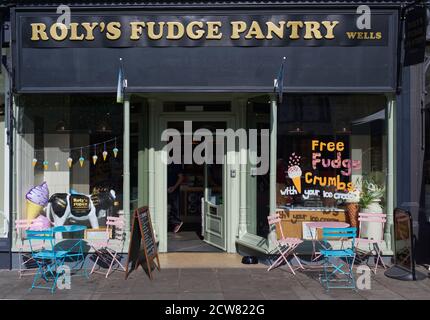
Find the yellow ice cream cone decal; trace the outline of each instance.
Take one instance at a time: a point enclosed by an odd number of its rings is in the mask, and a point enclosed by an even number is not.
[[[93,155],[92,160],[93,160],[93,164],[95,165],[97,161],[98,157],[97,155]]]
[[[70,156],[67,160],[68,166],[70,169],[72,166],[73,160]]]
[[[103,160],[106,161],[108,153],[107,151],[103,151],[102,155],[103,153]]]
[[[33,168],[34,167],[35,167],[37,163],[37,159],[35,157],[32,161]]]
[[[299,194],[300,192],[301,194],[301,177],[295,177],[291,180],[293,180],[293,183],[296,188]]]

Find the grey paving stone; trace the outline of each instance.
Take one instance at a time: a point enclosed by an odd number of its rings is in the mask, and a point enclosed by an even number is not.
[[[179,299],[182,300],[223,300],[224,296],[222,292],[216,292],[218,293],[210,292],[198,292],[200,293],[192,292],[184,292],[179,294]]]

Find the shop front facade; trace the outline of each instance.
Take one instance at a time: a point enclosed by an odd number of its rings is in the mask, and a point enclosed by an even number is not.
[[[307,5],[286,1],[275,5],[201,3],[193,5],[136,3],[132,6],[78,3],[70,5],[70,20],[52,3],[25,5],[15,4],[6,11],[11,23],[9,49],[2,50],[9,69],[1,73],[6,83],[5,104],[14,107],[13,158],[8,157],[9,145],[5,142],[5,173],[11,160],[13,175],[5,176],[3,185],[13,194],[12,207],[4,200],[5,212],[13,212],[5,233],[14,252],[21,235],[14,230],[14,220],[44,216],[56,224],[85,224],[92,232],[82,235],[89,238],[105,226],[107,215],[123,215],[129,227],[135,208],[149,206],[160,252],[185,251],[210,251],[271,253],[276,232],[268,227],[267,216],[276,212],[281,214],[283,224],[290,236],[308,239],[313,231],[306,227],[306,221],[344,221],[354,225],[354,206],[362,211],[388,214],[385,228],[378,236],[384,239],[382,250],[384,255],[392,255],[393,208],[398,205],[398,190],[397,167],[405,155],[396,147],[399,138],[411,130],[411,125],[398,128],[400,108],[410,108],[399,88],[399,63],[399,3],[366,1],[372,11],[370,29],[360,29],[356,2],[329,7],[326,3]],[[179,163],[181,180],[176,187],[176,209],[184,225],[178,233],[173,232],[170,219],[172,183],[169,160]],[[118,76],[121,65],[127,84],[123,102],[117,103]],[[272,90],[285,56],[282,99]],[[12,95],[7,95],[9,79],[12,86]],[[180,240],[190,240],[184,247]]]

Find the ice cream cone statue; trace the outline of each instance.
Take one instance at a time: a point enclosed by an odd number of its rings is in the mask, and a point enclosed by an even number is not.
[[[49,198],[49,191],[46,182],[43,182],[42,184],[34,187],[30,189],[26,195],[26,213],[27,219],[31,220],[36,218],[42,211],[44,207],[48,202]]]
[[[68,166],[70,169],[72,166],[73,160],[70,156],[67,160]]]
[[[93,160],[93,164],[95,165],[97,161],[98,157],[97,155],[93,155],[92,160]]]
[[[108,152],[107,151],[103,151],[102,155],[103,153],[103,159],[105,162],[108,154]]]
[[[292,152],[292,154],[289,159],[289,167],[287,173],[289,178],[292,179],[294,185],[299,194],[300,193],[302,192],[301,185],[301,179],[302,171],[299,165],[301,157]]]
[[[82,168],[85,160],[82,156],[79,158],[80,165]]]

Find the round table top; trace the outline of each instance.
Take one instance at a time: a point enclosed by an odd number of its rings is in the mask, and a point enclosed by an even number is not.
[[[327,221],[323,222],[310,222],[305,224],[310,228],[346,228],[350,226],[349,224],[344,222]]]
[[[58,226],[53,228],[53,232],[59,232],[63,233],[64,232],[77,232],[82,231],[87,229],[87,227],[83,225],[67,225],[63,226]]]

